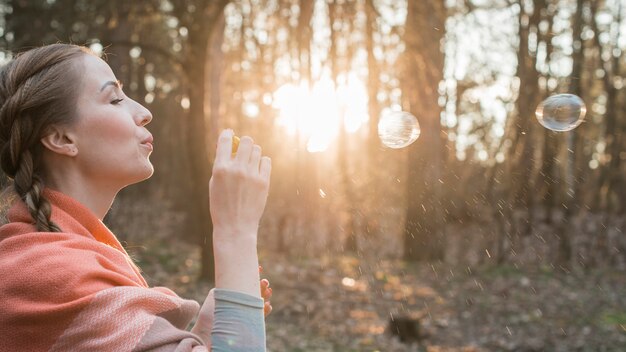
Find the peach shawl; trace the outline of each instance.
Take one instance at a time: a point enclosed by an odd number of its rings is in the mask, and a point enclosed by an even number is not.
[[[207,351],[202,340],[185,329],[199,308],[198,302],[182,299],[169,289],[160,287],[149,288],[137,267],[116,238],[102,222],[82,204],[61,193],[46,189],[45,195],[52,205],[52,220],[64,231],[60,233],[38,232],[23,202],[17,200],[8,213],[9,222],[0,228],[0,351]]]

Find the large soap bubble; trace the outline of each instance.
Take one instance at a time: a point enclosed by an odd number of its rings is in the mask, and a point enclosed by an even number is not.
[[[381,141],[386,147],[397,149],[405,147],[416,141],[420,135],[420,127],[417,118],[408,112],[398,111],[383,113],[378,124],[378,134]]]
[[[557,94],[549,97],[542,102],[537,108],[535,113],[538,120],[544,127],[557,132],[569,131],[581,124],[584,119],[586,112],[586,106],[580,97],[572,94]]]

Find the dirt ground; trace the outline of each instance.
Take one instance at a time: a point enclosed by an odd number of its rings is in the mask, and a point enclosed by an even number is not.
[[[298,258],[269,255],[262,252],[263,277],[269,278],[274,291],[272,302],[274,311],[267,319],[267,343],[269,351],[567,351],[626,351],[626,272],[614,270],[565,271],[548,265],[531,269],[512,266],[453,267],[445,264],[407,264],[399,260],[380,260],[337,255],[318,258]],[[199,255],[197,249],[181,244],[166,246],[143,246],[136,256],[150,283],[171,287],[182,296],[202,302],[211,285],[196,281]],[[401,330],[407,338],[403,341],[390,332]],[[187,253],[186,259],[176,253]]]
[[[274,351],[593,351],[626,351],[626,274],[617,272],[565,273],[549,268],[533,271],[506,267],[494,269],[451,268],[441,265],[406,265],[398,261],[369,262],[349,257],[326,260],[311,260],[293,264],[273,264],[276,275],[272,274],[275,291],[275,313],[268,318],[268,346]],[[403,343],[389,333],[388,324],[394,319],[411,318],[419,322],[415,341]]]

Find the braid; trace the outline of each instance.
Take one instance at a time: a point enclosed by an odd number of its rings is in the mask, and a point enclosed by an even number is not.
[[[21,154],[20,166],[14,178],[14,187],[16,192],[26,204],[29,212],[35,221],[36,226],[39,231],[48,232],[61,232],[60,228],[50,219],[51,215],[51,208],[50,204],[42,195],[44,187],[43,182],[40,177],[33,173],[33,160],[30,152],[27,151]]]
[[[44,185],[40,161],[43,150],[40,140],[51,126],[72,123],[75,112],[75,105],[78,94],[80,73],[73,60],[91,52],[88,49],[74,45],[62,44],[53,44],[27,51],[18,55],[0,70],[0,166],[5,174],[13,180],[12,184],[16,194],[24,201],[39,231],[46,232],[61,232],[60,228],[51,219],[51,204],[43,197]]]

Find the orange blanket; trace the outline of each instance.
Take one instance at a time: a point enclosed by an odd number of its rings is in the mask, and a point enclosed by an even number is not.
[[[182,299],[167,288],[149,288],[139,271],[116,238],[101,221],[79,202],[58,192],[46,189],[45,194],[52,204],[52,219],[65,232],[59,233],[37,232],[25,205],[17,200],[8,213],[9,223],[0,228],[0,351],[207,351],[201,338],[184,330],[200,308],[197,302]]]

